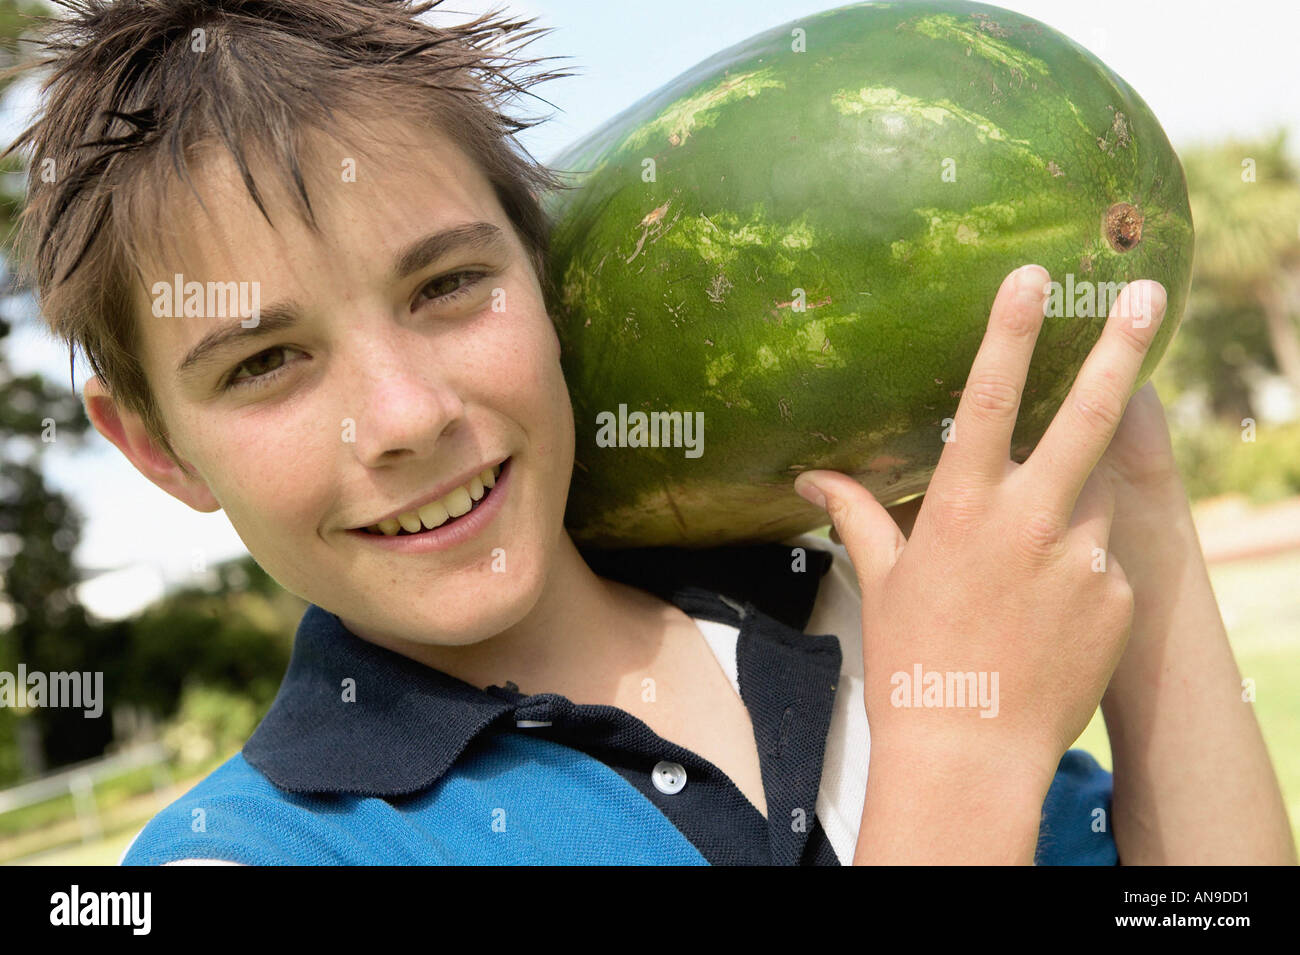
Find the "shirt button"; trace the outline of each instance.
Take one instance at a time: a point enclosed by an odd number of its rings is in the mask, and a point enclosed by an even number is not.
[[[652,780],[656,788],[661,792],[667,794],[674,794],[680,791],[686,784],[686,771],[681,764],[668,761],[660,761],[655,766],[652,772]]]

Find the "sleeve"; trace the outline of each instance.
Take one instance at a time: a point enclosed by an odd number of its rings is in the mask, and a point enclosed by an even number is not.
[[[1111,829],[1112,774],[1101,767],[1091,755],[1083,750],[1071,749],[1064,754],[1045,799],[1035,858],[1035,865],[1118,865],[1118,856]]]
[[[243,863],[235,862],[230,860],[187,858],[164,863],[165,866],[180,865],[243,865]]]
[[[255,865],[336,864],[336,860],[321,843],[319,819],[288,802],[241,790],[204,790],[197,787],[153,817],[129,845],[118,864],[125,866],[152,866],[172,864],[232,864]]]

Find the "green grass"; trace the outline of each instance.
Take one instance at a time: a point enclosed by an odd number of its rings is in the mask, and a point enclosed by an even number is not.
[[[57,866],[71,865],[116,866],[127,846],[144,825],[148,818],[116,830],[100,839],[85,843],[76,843],[64,846],[18,860],[18,864],[26,865]]]
[[[75,815],[75,808],[72,794],[68,793],[45,801],[0,815],[0,839],[27,832]],[[154,788],[155,767],[145,766],[128,770],[117,776],[98,782],[94,788],[97,803],[101,808],[110,807],[121,800],[150,791]]]
[[[155,791],[154,774],[159,767],[137,767],[100,781],[95,786],[96,803],[102,838],[86,843],[80,842],[80,831],[71,797],[65,795],[0,816],[4,829],[0,833],[0,864],[24,863],[43,864],[66,853],[70,859],[85,857],[87,861],[67,864],[114,864],[127,843],[152,816],[191,788],[232,754],[224,753],[213,757],[198,766],[188,768],[179,778],[173,769],[167,768],[173,784],[160,791]]]

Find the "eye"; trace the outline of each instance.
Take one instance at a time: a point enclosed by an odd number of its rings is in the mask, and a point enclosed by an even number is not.
[[[481,280],[492,273],[482,271],[465,270],[438,277],[429,282],[420,291],[417,302],[424,300],[445,303],[456,300],[471,293]],[[428,294],[440,288],[444,288],[451,284],[451,290],[440,294]]]
[[[244,388],[261,388],[279,378],[287,364],[283,359],[275,360],[277,356],[289,351],[299,351],[289,346],[274,346],[248,358],[232,369],[221,390],[226,391]],[[252,370],[252,374],[241,377],[240,372],[245,369]]]

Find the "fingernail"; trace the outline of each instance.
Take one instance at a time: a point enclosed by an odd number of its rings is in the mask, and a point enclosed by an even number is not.
[[[1166,292],[1160,283],[1144,279],[1129,296],[1123,308],[1132,312],[1132,322],[1135,328],[1143,328],[1159,325],[1165,313],[1167,302]]]
[[[1153,320],[1158,322],[1163,318],[1167,304],[1167,295],[1165,290],[1161,284],[1157,282],[1152,282],[1149,291],[1150,314]]]
[[[822,491],[810,480],[801,481],[796,478],[795,485],[795,489],[800,496],[811,503],[823,509],[826,509],[826,499]]]
[[[1045,270],[1040,266],[1031,264],[1018,268],[1015,273],[1015,292],[1018,299],[1023,303],[1032,304],[1042,300],[1045,296],[1047,280]]]

